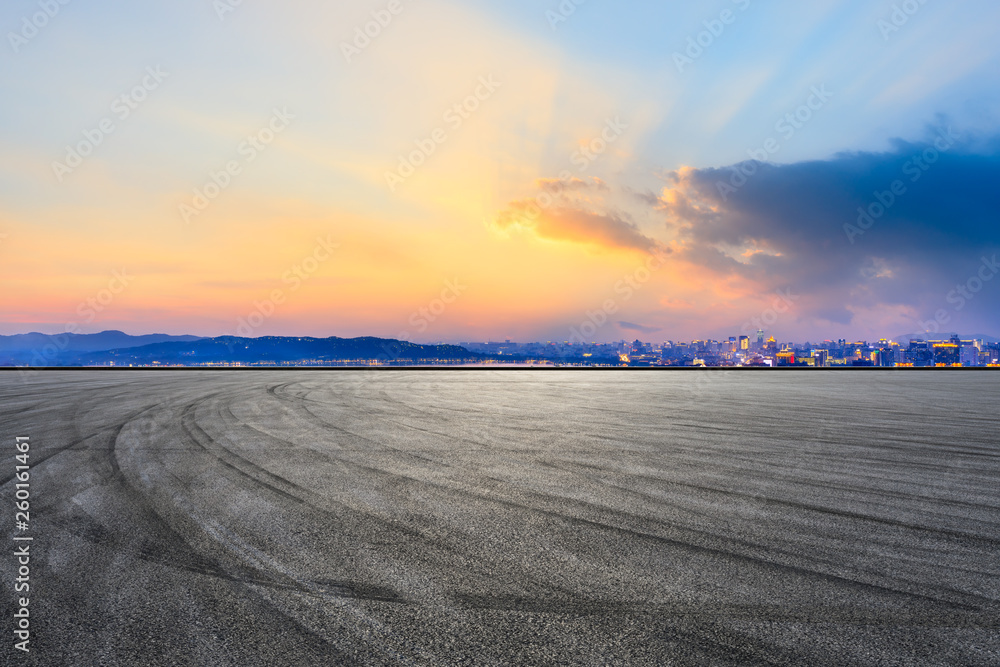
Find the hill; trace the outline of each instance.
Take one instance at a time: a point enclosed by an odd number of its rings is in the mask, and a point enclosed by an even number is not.
[[[164,334],[130,335],[114,329],[93,334],[75,334],[69,333],[52,335],[35,332],[22,334],[0,336],[0,365],[31,365],[35,366],[64,365],[70,360],[82,354],[115,349],[119,350],[155,344],[172,342],[185,343],[200,340],[198,336],[176,336]]]
[[[385,363],[416,363],[474,361],[491,358],[487,355],[477,354],[455,345],[422,345],[396,340],[370,337],[354,338],[269,337],[251,338],[225,336],[185,342],[164,342],[141,346],[79,354],[61,365],[100,366],[113,364],[117,366],[162,364],[186,366],[212,364],[235,363],[254,365],[321,365],[334,363],[379,361]]]

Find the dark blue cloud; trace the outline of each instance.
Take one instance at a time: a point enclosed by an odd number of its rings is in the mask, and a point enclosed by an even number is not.
[[[944,128],[921,142],[895,141],[886,153],[841,153],[828,160],[781,165],[749,162],[724,168],[685,170],[669,175],[674,193],[661,201],[685,247],[684,257],[722,273],[739,274],[769,289],[792,286],[804,293],[805,315],[844,323],[846,308],[908,307],[916,313],[933,313],[946,308],[955,321],[964,317],[970,326],[984,326],[1000,332],[1000,275],[986,282],[960,309],[952,291],[978,275],[984,262],[1000,251],[1000,140],[970,139]]]

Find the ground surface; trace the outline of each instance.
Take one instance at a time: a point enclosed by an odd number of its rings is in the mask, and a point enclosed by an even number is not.
[[[1000,375],[976,373],[704,373],[296,372],[0,373],[0,502],[4,503],[0,570],[4,626],[0,663],[49,665],[624,664],[998,665],[1000,657]],[[31,437],[31,653],[26,657],[12,648],[13,578],[14,436]]]

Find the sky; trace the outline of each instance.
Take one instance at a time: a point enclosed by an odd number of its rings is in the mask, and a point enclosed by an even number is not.
[[[0,12],[0,333],[123,330],[134,334],[381,336],[424,342],[567,340],[582,329],[592,341],[726,338],[763,329],[780,340],[873,339],[920,332],[1000,335],[999,198],[1000,173],[1000,4],[986,0],[882,2],[729,0],[682,2],[376,0],[355,2],[202,0],[123,4],[97,0],[10,0]]]

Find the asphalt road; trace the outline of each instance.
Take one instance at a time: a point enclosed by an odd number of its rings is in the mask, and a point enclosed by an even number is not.
[[[294,372],[84,372],[0,373],[0,503],[4,504],[0,572],[4,624],[0,663],[46,665],[624,664],[727,665],[1000,665],[1000,373],[697,373]],[[30,654],[13,649],[15,535],[31,534]],[[14,436],[31,436],[31,521],[27,534],[14,528]]]

